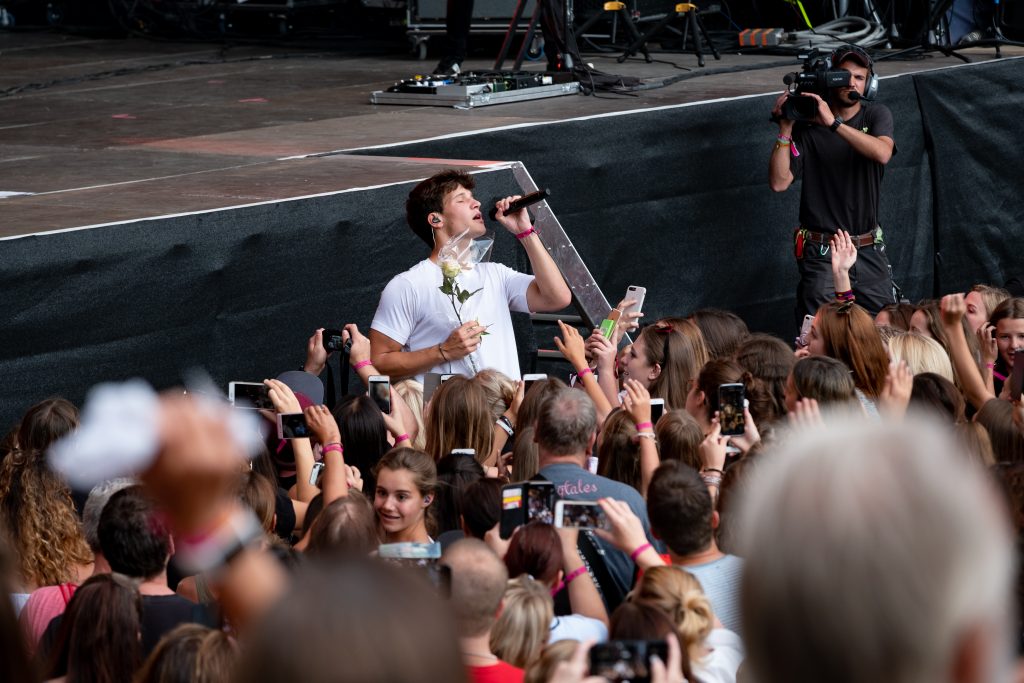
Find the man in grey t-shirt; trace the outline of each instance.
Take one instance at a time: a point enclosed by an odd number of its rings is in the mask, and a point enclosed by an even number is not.
[[[596,438],[597,421],[595,409],[590,399],[582,392],[565,388],[548,400],[538,419],[535,434],[539,453],[540,475],[555,485],[557,496],[563,499],[596,501],[601,498],[609,498],[626,502],[641,521],[649,540],[653,543],[643,498],[635,489],[627,485],[589,472],[585,467],[586,459],[593,449]],[[605,564],[618,589],[624,594],[631,588],[636,565],[626,553],[594,536],[599,549],[603,552]],[[605,592],[606,603],[609,595]]]

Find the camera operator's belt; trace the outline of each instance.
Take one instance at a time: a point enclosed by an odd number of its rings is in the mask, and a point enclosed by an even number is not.
[[[817,244],[828,245],[835,234],[816,232],[800,228],[799,231],[803,236],[803,241]],[[875,243],[878,229],[858,235],[851,235],[851,240],[855,246],[859,248],[869,246]]]

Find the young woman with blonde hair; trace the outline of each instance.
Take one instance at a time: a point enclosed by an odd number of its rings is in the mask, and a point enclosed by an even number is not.
[[[434,392],[424,416],[426,435],[424,451],[436,462],[454,449],[467,448],[474,449],[477,461],[486,467],[495,466],[495,462],[486,462],[490,458],[493,437],[494,421],[491,416],[485,392],[478,384],[467,378],[456,375],[444,383]]]
[[[687,653],[695,676],[704,683],[736,681],[736,673],[744,657],[742,642],[737,634],[723,628],[713,612],[710,603],[699,582],[693,575],[678,567],[661,566],[648,569],[643,575],[630,595],[630,601],[638,601],[655,605],[668,615],[675,626],[682,647]]]
[[[492,652],[505,662],[523,670],[538,660],[547,641],[550,627],[554,616],[553,603],[548,587],[525,574],[509,580],[503,599],[501,611],[490,635],[490,644]]]

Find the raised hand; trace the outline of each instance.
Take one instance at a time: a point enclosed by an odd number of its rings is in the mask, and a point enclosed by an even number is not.
[[[526,208],[520,210],[504,216],[503,212],[507,210],[510,204],[521,197],[520,195],[513,195],[500,200],[494,205],[497,210],[497,221],[511,233],[515,235],[530,229],[532,224]]]
[[[316,441],[322,445],[332,443],[340,443],[340,430],[334,417],[326,406],[322,405],[315,405],[307,408],[303,411],[306,417],[306,421],[316,438]]]
[[[351,323],[344,326],[343,333],[343,341],[347,341],[351,340],[352,344],[349,355],[350,364],[354,365],[365,360],[371,360],[371,348],[369,339],[360,332],[357,325]]]
[[[879,397],[879,405],[890,417],[898,419],[904,416],[910,401],[913,388],[913,374],[905,360],[897,363],[890,363],[889,369],[882,392]]]
[[[574,369],[579,370],[587,366],[584,340],[576,329],[559,320],[558,323],[562,337],[555,337],[554,341],[557,348],[562,355],[573,365]]]
[[[717,417],[712,419],[712,429],[698,447],[700,458],[704,468],[723,471],[726,463],[728,437],[721,436],[721,426]]]
[[[323,347],[323,334],[324,328],[318,328],[309,339],[307,345],[307,355],[303,370],[314,375],[319,375],[323,370],[328,358],[329,352]]]
[[[302,412],[301,406],[297,398],[289,386],[275,379],[268,379],[263,382],[269,389],[268,393],[271,400],[275,407],[275,412],[280,414],[297,413]]]
[[[831,259],[833,272],[848,273],[857,260],[858,251],[851,238],[848,232],[840,230],[830,239]],[[837,283],[836,290],[841,289]]]
[[[652,414],[651,408],[650,393],[640,382],[634,379],[630,379],[625,382],[624,386],[626,394],[623,400],[623,406],[633,419],[634,424],[650,423]]]
[[[964,295],[961,293],[956,293],[943,296],[940,303],[940,311],[943,324],[947,326],[959,326],[963,317],[966,315],[966,304]]]

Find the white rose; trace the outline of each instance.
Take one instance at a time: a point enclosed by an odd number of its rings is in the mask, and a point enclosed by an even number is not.
[[[443,276],[447,278],[453,278],[459,275],[462,270],[462,266],[454,259],[449,258],[441,261],[440,266]]]

